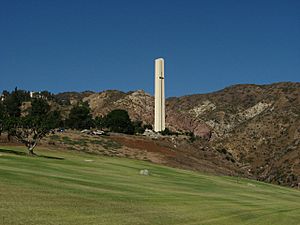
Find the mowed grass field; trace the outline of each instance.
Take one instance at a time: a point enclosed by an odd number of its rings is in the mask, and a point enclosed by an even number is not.
[[[300,224],[300,191],[244,179],[238,180],[232,177],[219,177],[161,166],[142,161],[94,156],[82,153],[64,151],[64,152],[37,149],[38,155],[58,157],[59,158],[35,157],[29,157],[22,154],[25,150],[21,147],[0,147],[0,224],[7,225],[51,225],[145,225],[157,225],[161,224],[170,225],[196,225],[200,224],[211,225],[232,225],[236,224],[271,225],[287,225]],[[150,176],[139,175],[141,168],[150,170]]]

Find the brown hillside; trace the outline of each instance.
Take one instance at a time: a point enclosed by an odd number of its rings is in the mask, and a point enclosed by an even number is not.
[[[299,163],[300,155],[300,83],[285,82],[268,85],[258,85],[248,84],[231,86],[219,91],[207,94],[201,94],[169,98],[166,102],[166,125],[171,129],[179,131],[193,131],[196,135],[210,139],[208,143],[211,149],[230,153],[241,166],[248,169],[257,179],[285,185],[296,186],[300,183],[300,167]],[[133,92],[125,93],[117,91],[108,91],[90,94],[81,98],[90,104],[94,116],[104,115],[113,109],[119,108],[127,110],[132,120],[140,120],[153,125],[154,97],[140,90]]]

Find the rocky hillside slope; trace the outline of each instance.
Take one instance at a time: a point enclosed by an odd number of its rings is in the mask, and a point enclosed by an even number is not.
[[[181,131],[192,131],[198,136],[208,141],[210,148],[233,155],[234,159],[258,179],[269,182],[293,186],[297,186],[300,181],[300,83],[277,83],[269,85],[239,85],[231,86],[219,91],[207,94],[199,94],[166,99],[166,126],[172,130]],[[127,110],[133,120],[141,120],[147,123],[153,124],[154,100],[153,96],[140,90],[133,92],[107,91],[99,93],[86,93],[81,99],[88,102],[94,116],[104,115],[113,109],[119,108]]]

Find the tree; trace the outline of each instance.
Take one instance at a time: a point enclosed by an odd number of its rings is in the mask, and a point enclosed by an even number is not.
[[[106,127],[111,130],[109,131],[120,133],[133,134],[134,132],[134,128],[131,121],[127,111],[125,110],[119,109],[115,109],[117,110],[114,110],[109,113],[103,118],[104,120],[105,127]]]
[[[164,129],[164,130],[160,132],[161,134],[165,136],[166,134],[167,136],[172,134],[172,132],[167,128]]]
[[[7,112],[9,116],[14,117],[19,117],[21,115],[21,111],[20,107],[22,102],[19,95],[17,91],[15,91],[6,97],[5,98],[3,103]]]
[[[45,115],[50,110],[50,106],[47,101],[44,100],[40,98],[36,98],[32,100],[31,104],[30,115],[34,117],[39,116],[37,117]]]
[[[143,127],[143,122],[141,121],[135,121],[133,122],[132,123],[132,124],[134,128],[134,133],[143,134],[145,130],[144,125]]]
[[[42,91],[41,90],[40,95],[41,97],[46,99],[49,100],[54,100],[54,95],[50,92],[46,90]]]
[[[94,123],[97,128],[102,129],[105,127],[105,122],[103,117],[101,117],[97,116],[94,120]]]
[[[9,94],[9,91],[5,90],[3,90],[2,94],[4,97],[5,99],[8,95],[9,97],[10,92]]]
[[[146,124],[142,127],[145,129],[153,130],[153,126],[150,124]]]
[[[165,136],[174,135],[178,136],[178,133],[176,132],[171,131],[169,128],[165,128],[164,130],[160,132],[161,134]]]
[[[72,128],[73,129],[78,129],[80,130],[85,129],[89,129],[90,127],[94,127],[94,122],[92,118],[92,116],[90,112],[91,111],[89,105],[86,103],[82,103],[73,107],[70,112],[69,117],[66,122],[68,127]]]
[[[61,119],[59,111],[50,111],[50,107],[46,101],[41,99],[37,99],[32,102],[32,105],[28,115],[19,117],[10,116],[5,119],[5,130],[7,130],[9,136],[13,136],[20,142],[24,144],[28,149],[29,155],[34,155],[34,149],[40,140],[44,137],[53,129],[59,126]]]
[[[4,128],[4,124],[5,116],[6,112],[5,114],[5,108],[3,104],[2,103],[1,101],[0,104],[0,137]]]

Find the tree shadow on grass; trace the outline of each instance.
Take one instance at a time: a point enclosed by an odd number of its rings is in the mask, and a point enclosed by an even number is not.
[[[37,155],[37,157],[39,157],[49,159],[63,160],[65,159],[61,157],[48,156],[44,155]]]
[[[7,153],[16,155],[27,156],[31,156],[26,153],[21,151],[8,149],[1,149],[0,147],[0,154],[1,152],[3,153]],[[64,160],[64,158],[51,156],[42,155],[38,155],[36,154],[32,156],[37,157],[49,159],[61,160]]]
[[[24,155],[22,156],[27,155],[25,152],[17,151],[18,150],[4,149],[0,149],[0,152],[5,153],[7,153],[17,155]]]

